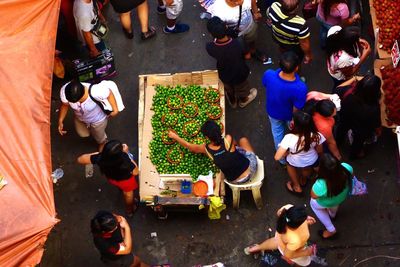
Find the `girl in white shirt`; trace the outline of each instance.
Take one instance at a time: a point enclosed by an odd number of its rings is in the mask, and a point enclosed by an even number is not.
[[[293,128],[290,133],[285,135],[279,146],[274,158],[278,161],[285,157],[287,162],[287,169],[290,179],[286,184],[286,187],[288,191],[296,195],[300,195],[303,193],[301,186],[305,186],[307,177],[311,175],[314,168],[318,168],[318,154],[322,152],[322,144],[326,139],[317,131],[314,125],[312,117],[308,114],[302,111],[298,111],[293,114]]]

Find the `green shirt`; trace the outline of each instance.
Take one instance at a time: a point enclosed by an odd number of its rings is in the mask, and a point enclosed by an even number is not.
[[[349,193],[349,187],[347,184],[346,186],[342,192],[337,195],[332,197],[328,197],[327,192],[328,191],[326,181],[323,179],[317,179],[312,188],[312,190],[316,196],[319,196],[316,200],[319,205],[326,208],[338,206],[339,205],[345,200]],[[340,164],[347,169],[351,174],[353,171],[352,167],[349,164],[345,163]]]

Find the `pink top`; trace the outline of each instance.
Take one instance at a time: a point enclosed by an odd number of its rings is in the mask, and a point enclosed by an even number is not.
[[[340,25],[344,20],[349,18],[350,14],[349,9],[346,3],[340,3],[332,6],[330,12],[330,14],[326,19],[324,15],[322,3],[321,2],[318,6],[318,8],[317,15],[326,23],[333,26],[334,25]]]

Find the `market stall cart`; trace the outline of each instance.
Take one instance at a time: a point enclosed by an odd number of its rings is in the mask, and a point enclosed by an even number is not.
[[[198,85],[204,88],[214,88],[214,90],[219,91],[219,104],[222,109],[222,116],[218,119],[222,125],[222,130],[224,131],[225,118],[224,91],[223,84],[219,81],[217,71],[200,71],[196,72],[171,74],[151,74],[139,76],[139,94],[138,117],[138,135],[139,157],[139,167],[140,171],[139,180],[140,200],[150,206],[158,214],[159,218],[165,218],[169,209],[192,208],[197,209],[203,205],[206,206],[210,203],[206,195],[194,194],[192,181],[198,177],[192,177],[186,173],[173,173],[161,174],[153,163],[151,158],[151,149],[150,145],[153,137],[154,130],[152,124],[152,119],[155,113],[154,108],[152,108],[153,100],[156,94],[157,86],[161,86],[172,88],[179,86],[187,86]],[[212,181],[207,184],[208,194],[212,193],[217,196],[224,194],[224,184],[221,180],[221,175],[217,173]]]

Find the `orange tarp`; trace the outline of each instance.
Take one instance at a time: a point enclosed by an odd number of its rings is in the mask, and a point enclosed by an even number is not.
[[[0,266],[34,266],[39,263],[43,252],[43,246],[49,232],[57,221],[56,217],[53,193],[53,185],[51,179],[50,114],[52,74],[60,0],[0,0],[0,148],[0,172],[9,183],[0,192]]]

